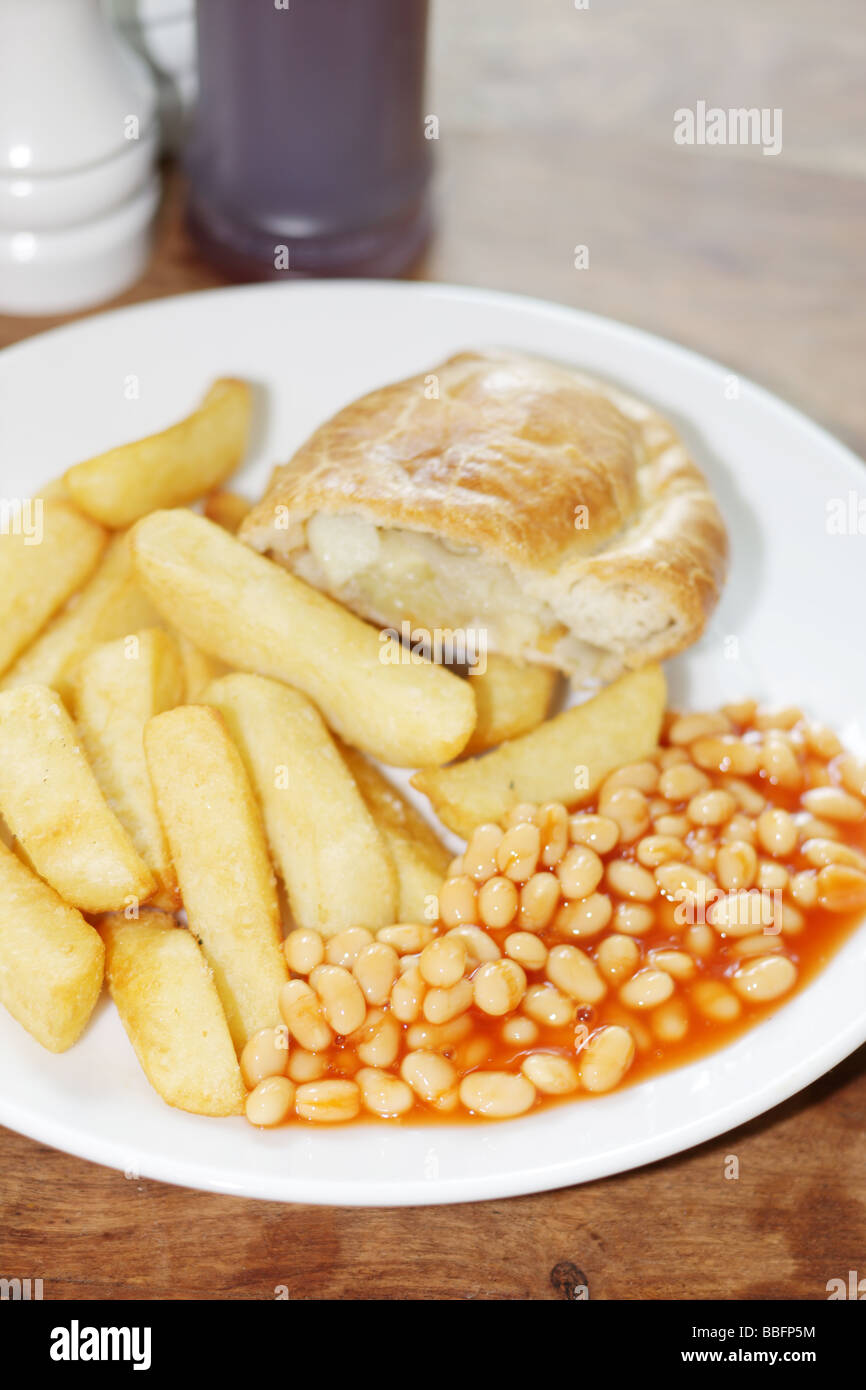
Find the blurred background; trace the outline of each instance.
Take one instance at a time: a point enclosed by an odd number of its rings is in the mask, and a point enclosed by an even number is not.
[[[425,114],[437,118],[432,186],[433,232],[425,253],[407,272],[416,277],[522,292],[581,307],[638,325],[696,348],[777,391],[866,453],[861,377],[866,351],[862,249],[866,242],[866,14],[861,0],[654,0],[431,0]],[[117,302],[123,303],[227,283],[188,230],[177,111],[169,111],[169,141],[175,152],[162,157],[162,200],[146,269]],[[162,69],[161,86],[176,105],[192,100],[195,88],[191,6],[188,0],[105,0],[119,25]],[[701,102],[722,107],[778,108],[782,114],[783,149],[771,157],[758,146],[685,146],[674,143],[674,111]],[[0,344],[62,321],[60,315],[32,316],[0,315]],[[320,73],[325,99],[340,103],[344,79]],[[251,0],[228,0],[249,16]],[[225,0],[205,0],[204,9],[225,8]],[[354,0],[355,12],[374,3]]]

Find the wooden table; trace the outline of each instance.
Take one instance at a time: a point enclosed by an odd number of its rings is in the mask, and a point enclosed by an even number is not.
[[[438,233],[420,272],[423,277],[525,292],[597,311],[679,340],[764,383],[866,453],[863,370],[866,359],[863,258],[866,241],[866,104],[862,87],[862,0],[767,0],[695,5],[692,0],[625,0],[576,11],[567,0],[437,0],[429,110],[439,116]],[[132,1180],[0,1130],[0,1275],[43,1277],[46,1298],[272,1298],[282,1284],[293,1298],[560,1298],[582,1270],[593,1298],[824,1298],[827,1279],[866,1269],[865,1048],[798,1097],[734,1133],[652,1168],[557,1193],[471,1206],[390,1211],[321,1209],[233,1199]],[[702,99],[719,106],[781,107],[785,142],[778,158],[752,148],[679,147],[672,140],[674,110]],[[124,303],[222,284],[196,255],[183,230],[178,181],[171,177],[153,265]],[[52,326],[47,320],[0,319],[0,345]],[[578,244],[589,248],[589,269],[573,266]],[[739,1158],[739,1179],[725,1177],[730,1155]]]

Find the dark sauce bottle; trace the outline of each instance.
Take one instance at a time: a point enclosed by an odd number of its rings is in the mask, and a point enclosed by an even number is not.
[[[256,279],[289,274],[394,276],[407,269],[422,251],[429,232],[430,141],[425,130],[424,79],[428,0],[197,0],[200,89],[187,156],[189,223],[204,252],[232,276]]]

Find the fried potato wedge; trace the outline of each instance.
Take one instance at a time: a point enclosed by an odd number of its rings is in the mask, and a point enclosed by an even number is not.
[[[168,846],[157,811],[143,746],[143,731],[150,717],[181,704],[184,696],[184,675],[180,654],[173,638],[162,629],[150,629],[98,646],[80,662],[74,683],[73,711],[88,759],[102,791],[144,861],[154,875],[161,899],[176,907],[177,884]]]
[[[0,812],[31,867],[71,905],[90,913],[121,909],[131,903],[147,900],[156,889],[156,882],[103,795],[82,748],[79,734],[55,691],[39,686],[26,686],[0,694]]]
[[[132,563],[128,534],[123,534],[112,539],[100,564],[84,588],[76,594],[4,676],[0,689],[9,689],[28,684],[52,686],[65,700],[71,696],[72,682],[78,662],[96,645],[161,623],[161,618],[140,588]]]
[[[397,922],[397,876],[390,853],[358,789],[315,706],[301,694],[280,683],[259,676],[237,673],[217,681],[206,691],[205,700],[219,709],[241,754],[261,806],[272,857],[282,880],[296,925],[316,929],[326,938],[355,925],[375,928]]]
[[[79,587],[85,583],[96,566],[108,539],[103,529],[68,506],[56,501],[38,499],[26,504],[18,520],[13,516],[0,538],[0,672],[4,671],[38,635],[52,617]]]
[[[399,887],[398,915],[395,920],[402,922],[416,922],[426,920],[429,903],[438,893],[452,857],[422,815],[377,768],[355,749],[342,745],[340,750],[381,833],[384,837],[396,867]]]
[[[173,633],[180,652],[184,676],[184,703],[201,703],[205,691],[211,682],[228,673],[230,669],[227,664],[203,651],[181,633],[174,630]]]
[[[485,671],[471,672],[469,677],[475,695],[477,715],[475,728],[462,756],[481,753],[507,740],[521,736],[540,724],[546,717],[559,676],[556,670],[535,664],[522,663],[491,652],[486,658]]]
[[[104,949],[97,931],[0,841],[0,1000],[13,1017],[44,1047],[56,1053],[70,1048],[84,1030],[99,996],[103,978]]]
[[[394,638],[385,635],[205,519],[185,510],[154,512],[132,528],[133,552],[141,583],[157,608],[198,646],[235,667],[280,679],[304,691],[344,740],[388,762],[403,766],[437,765],[459,754],[474,726],[475,706],[470,683],[416,656],[411,658]]]
[[[583,704],[572,707],[518,739],[511,740],[487,755],[455,764],[447,768],[422,770],[412,778],[412,784],[427,795],[444,824],[466,839],[478,824],[499,820],[519,802],[561,801],[572,807],[587,802],[607,773],[617,766],[646,757],[657,745],[665,705],[666,685],[661,668],[653,664],[627,674]]]
[[[236,1048],[240,1050],[254,1032],[279,1022],[278,995],[287,978],[274,874],[268,855],[260,812],[239,752],[231,740],[222,717],[215,708],[188,705],[156,715],[145,727],[145,750],[160,818],[167,837],[189,923],[211,967]]]
[[[205,516],[232,534],[236,534],[242,522],[252,508],[252,503],[246,498],[236,493],[225,490],[219,490],[209,495],[205,502],[204,509]]]
[[[64,476],[72,500],[83,512],[110,528],[124,528],[154,509],[184,505],[216,487],[238,467],[246,450],[251,410],[251,390],[246,382],[228,378],[214,382],[198,410],[183,420],[161,432],[111,450],[71,467]]]
[[[106,978],[112,998],[144,1072],[154,1088],[167,1104],[192,1113],[217,1117],[242,1113],[246,1092],[228,1025],[213,977],[202,952],[191,932],[177,925],[171,917],[159,912],[144,913],[138,921],[126,921],[121,913],[104,916],[97,922],[106,950]]]

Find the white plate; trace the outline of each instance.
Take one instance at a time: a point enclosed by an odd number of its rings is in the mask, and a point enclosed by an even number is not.
[[[866,492],[861,463],[833,439],[781,402],[711,362],[626,326],[528,299],[438,286],[345,282],[240,288],[170,299],[104,315],[46,334],[0,354],[0,495],[22,497],[78,459],[160,427],[185,413],[215,375],[238,374],[264,385],[266,404],[244,486],[260,491],[274,462],[284,459],[324,417],[362,391],[427,367],[456,349],[499,343],[579,363],[652,401],[677,421],[721,500],[733,540],[732,576],[710,630],[696,649],[667,666],[674,700],[696,706],[748,695],[804,706],[842,731],[862,753],[866,668],[859,609],[866,586],[866,538],[827,534],[827,500]],[[734,1044],[699,1062],[612,1094],[502,1123],[416,1128],[366,1124],[324,1133],[301,1127],[258,1133],[241,1120],[202,1120],[167,1108],[149,1088],[116,1017],[104,1000],[83,1040],[63,1057],[47,1054],[0,1010],[0,1123],[73,1154],[153,1179],[256,1197],[347,1205],[433,1204],[507,1196],[589,1180],[663,1158],[755,1117],[820,1076],[866,1040],[866,928],[861,926],[815,982]]]

